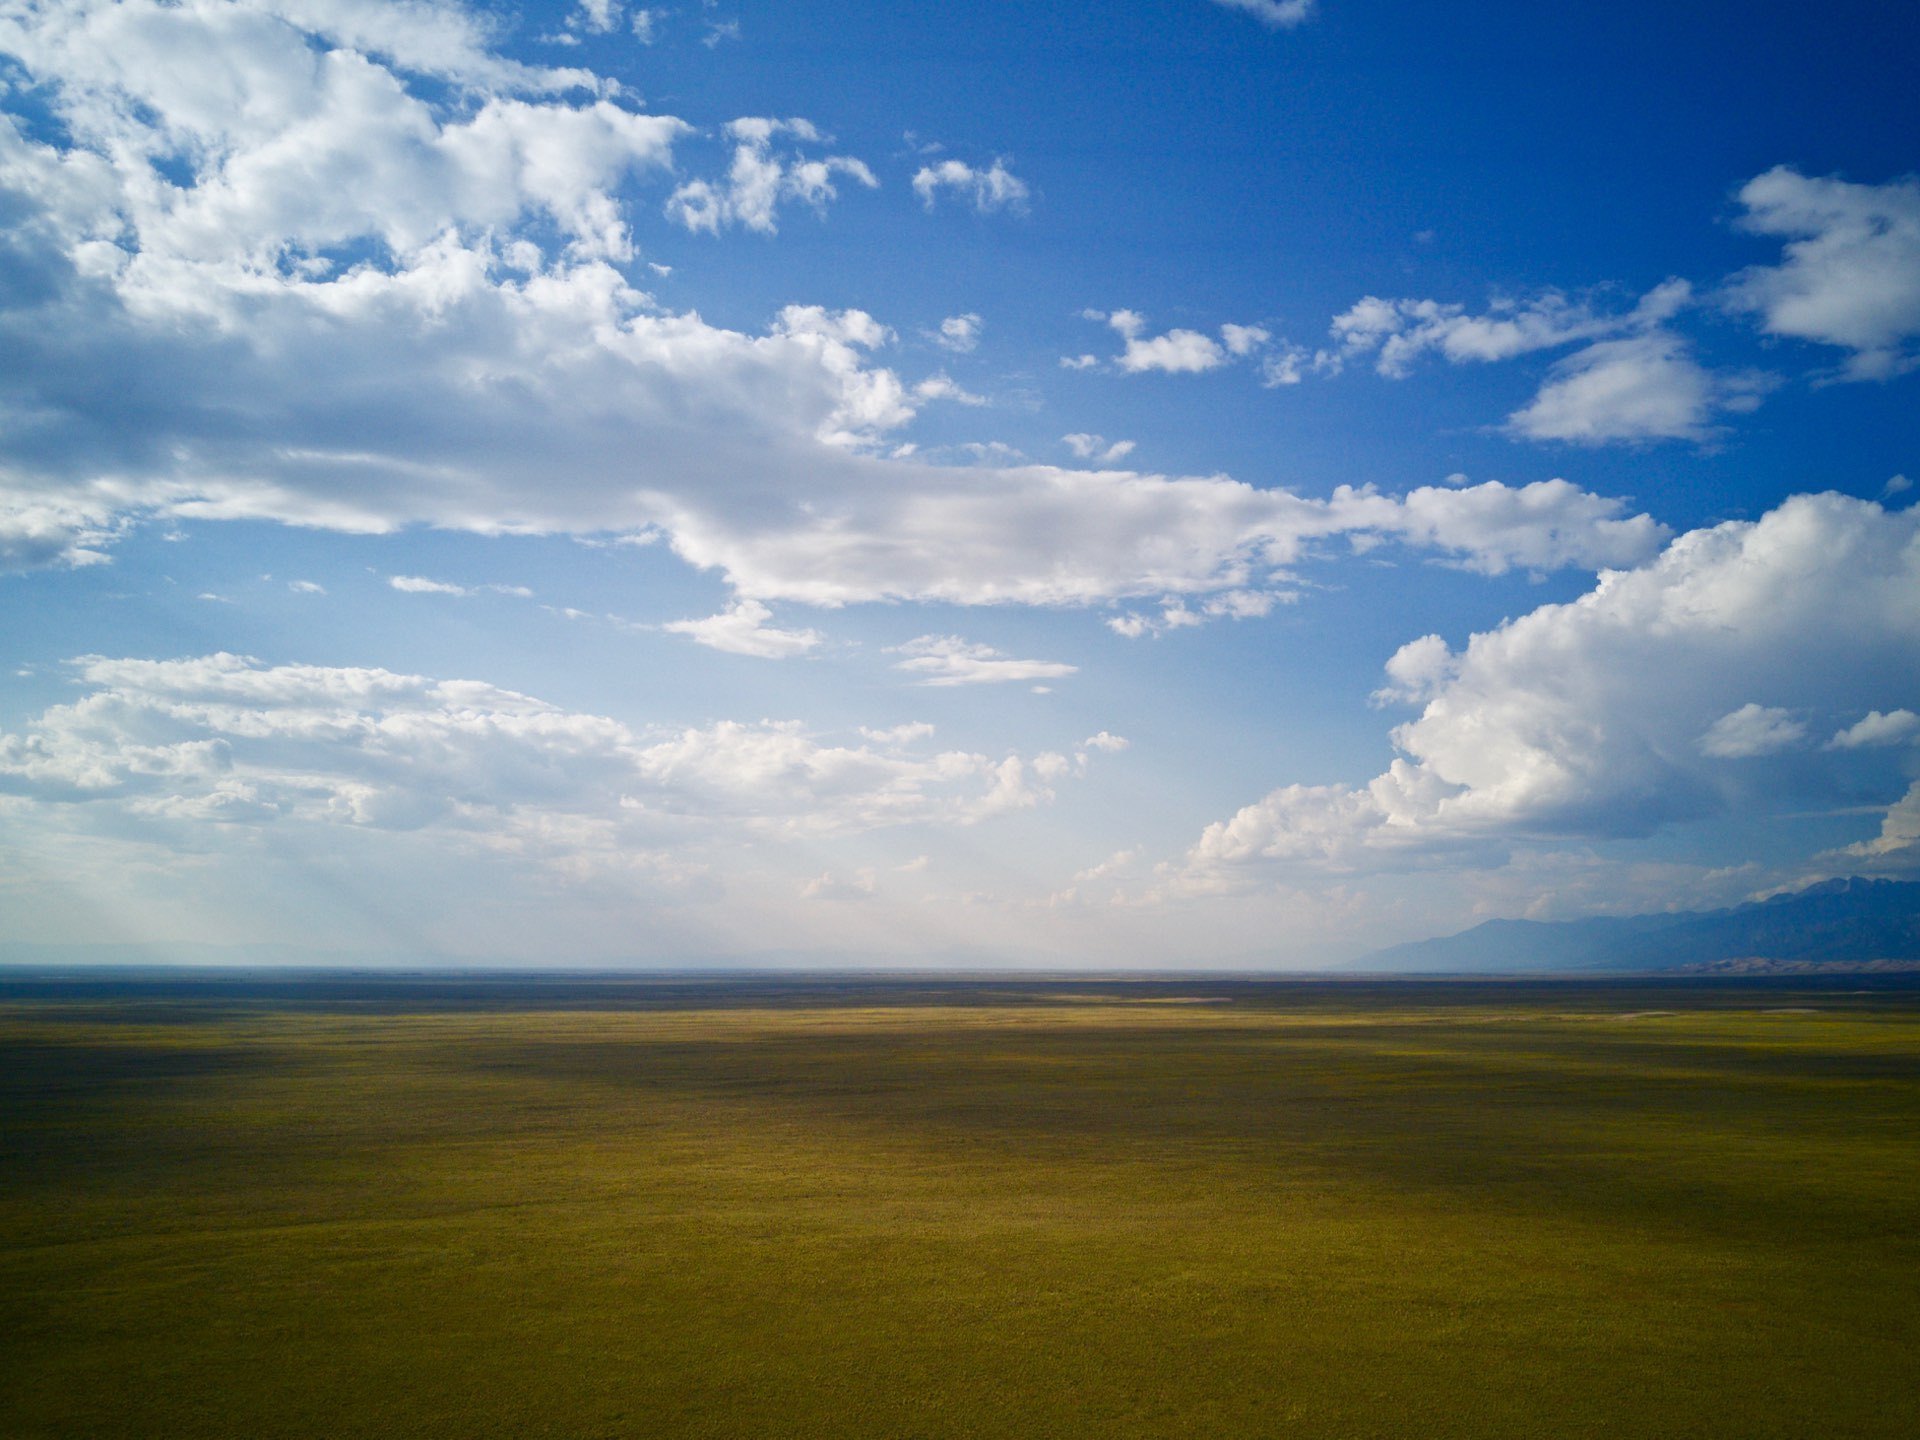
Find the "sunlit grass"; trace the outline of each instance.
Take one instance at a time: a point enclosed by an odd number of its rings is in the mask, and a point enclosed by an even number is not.
[[[1,1432],[10,1435],[699,1435],[1902,1436],[1920,1433],[1920,1006],[1914,993],[1715,986],[1071,986],[507,987],[472,993],[190,990],[108,998],[22,998],[0,1009]]]

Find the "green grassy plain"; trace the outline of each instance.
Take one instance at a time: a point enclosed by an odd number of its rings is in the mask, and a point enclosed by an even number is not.
[[[0,984],[0,1436],[666,1436],[1913,1437],[1920,1422],[1920,990],[1892,983],[710,983],[491,980]]]

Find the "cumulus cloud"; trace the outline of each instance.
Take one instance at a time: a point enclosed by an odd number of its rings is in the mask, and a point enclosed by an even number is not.
[[[825,637],[815,629],[790,630],[769,626],[772,611],[762,603],[750,599],[736,601],[720,613],[701,619],[667,622],[662,628],[671,633],[682,634],[707,647],[729,653],[779,660],[817,648]]]
[[[984,325],[982,318],[976,313],[966,313],[945,318],[940,323],[937,334],[932,337],[941,347],[959,353],[969,353],[977,348]]]
[[[1307,20],[1313,13],[1316,0],[1213,0],[1216,4],[1249,14],[1270,29],[1285,29],[1295,27]]]
[[[861,727],[859,732],[863,737],[876,744],[888,747],[895,747],[913,744],[932,737],[936,727],[926,722],[905,722],[898,725],[882,728]]]
[[[0,124],[0,186],[10,210],[9,288],[0,300],[0,561],[12,568],[95,563],[139,520],[261,520],[369,534],[420,524],[479,533],[659,537],[687,564],[718,572],[742,599],[834,605],[880,599],[1070,604],[1254,589],[1332,535],[1418,536],[1401,502],[1358,488],[1315,499],[1231,480],[1006,464],[974,469],[886,453],[927,400],[877,360],[892,331],[865,312],[789,304],[758,334],[663,308],[620,268],[633,246],[628,189],[667,180],[684,121],[630,110],[585,72],[535,70],[490,58],[477,21],[453,24],[451,11],[372,4],[167,6],[138,1],[13,11],[2,37],[59,125]],[[798,162],[771,153],[804,122],[735,122],[736,143],[779,164],[778,184],[714,190],[733,224],[771,215]],[[1564,550],[1619,564],[1601,532]]]
[[[986,397],[967,390],[943,372],[929,377],[915,384],[912,390],[914,397],[921,401],[943,400],[975,407],[984,406],[989,403]]]
[[[1257,326],[1222,325],[1220,340],[1191,329],[1175,328],[1157,336],[1145,335],[1145,318],[1136,311],[1121,309],[1110,312],[1087,310],[1084,318],[1105,322],[1121,336],[1125,346],[1113,365],[1124,373],[1201,373],[1222,367],[1254,353],[1272,339],[1269,332]]]
[[[237,655],[168,661],[87,657],[70,663],[84,696],[44,712],[18,733],[0,735],[0,792],[51,806],[86,806],[134,821],[319,824],[447,831],[497,839],[529,816],[571,817],[611,847],[626,839],[733,829],[772,835],[845,833],[904,823],[969,824],[1001,811],[1045,803],[1063,771],[1054,752],[998,758],[954,750],[908,758],[897,747],[826,744],[792,722],[733,722],[643,734],[609,718],[577,713],[480,682],[439,680],[375,669],[263,664]]]
[[[950,192],[981,214],[1007,209],[1023,210],[1030,198],[1030,188],[1009,170],[1002,159],[996,158],[988,169],[977,168],[957,159],[949,159],[921,167],[912,178],[912,187],[928,210],[932,210],[942,191]]]
[[[1377,373],[1392,379],[1406,378],[1422,357],[1436,354],[1452,364],[1497,362],[1586,341],[1583,348],[1557,363],[1533,401],[1507,418],[1506,432],[1517,438],[1590,444],[1660,440],[1706,441],[1718,433],[1712,422],[1720,414],[1752,411],[1773,381],[1752,371],[1722,375],[1699,364],[1689,343],[1665,324],[1694,301],[1689,282],[1672,278],[1647,293],[1629,311],[1611,312],[1552,290],[1528,300],[1498,299],[1483,314],[1468,314],[1463,306],[1430,300],[1364,298],[1331,322],[1332,345],[1313,356],[1313,368],[1335,374],[1351,361],[1372,356]],[[1269,384],[1298,380],[1305,361],[1292,355],[1282,358]]]
[[[1805,175],[1781,165],[1747,182],[1737,194],[1745,212],[1738,223],[1750,233],[1786,239],[1778,265],[1752,267],[1731,278],[1726,294],[1735,309],[1757,315],[1765,333],[1843,348],[1851,352],[1843,372],[1850,380],[1884,379],[1915,366],[1914,340],[1920,333],[1920,182],[1910,177],[1873,185]]]
[[[1835,733],[1827,745],[1833,749],[1856,749],[1903,745],[1920,738],[1920,714],[1908,709],[1900,708],[1887,712],[1873,710],[1852,725]]]
[[[1555,365],[1534,400],[1508,418],[1508,433],[1531,440],[1595,444],[1660,440],[1708,441],[1718,432],[1713,420],[1721,413],[1747,413],[1757,407],[1771,380],[1751,372],[1715,374],[1698,363],[1687,341],[1671,332],[1657,329],[1644,334],[1592,344]]]
[[[1908,875],[1920,867],[1920,781],[1916,781],[1886,812],[1877,836],[1842,849],[1824,857],[1849,869],[1887,870]]]
[[[905,656],[894,668],[920,677],[919,684],[938,687],[1028,681],[1057,678],[1077,673],[1077,666],[1062,663],[1011,658],[988,646],[969,642],[955,635],[925,635],[890,649]]]
[[[1702,754],[1719,759],[1743,759],[1777,754],[1800,744],[1806,737],[1806,727],[1787,710],[1750,702],[1714,721],[1701,736],[1698,746]]]
[[[576,0],[575,8],[567,21],[569,29],[578,29],[590,34],[604,35],[610,33],[619,25],[622,15],[622,0]]]
[[[667,201],[666,214],[689,230],[715,233],[733,224],[767,234],[777,232],[777,210],[782,201],[797,200],[819,211],[838,194],[833,177],[844,176],[867,188],[877,188],[879,182],[865,163],[849,155],[807,158],[799,154],[775,154],[772,143],[781,135],[807,143],[824,143],[824,138],[808,120],[743,117],[727,124],[725,134],[735,142],[732,162],[725,177],[717,180],[695,179],[676,188]]]
[[[1128,611],[1107,620],[1108,627],[1121,636],[1131,639],[1164,634],[1174,630],[1197,627],[1213,619],[1228,618],[1239,620],[1267,616],[1276,604],[1294,602],[1300,597],[1297,591],[1231,590],[1207,597],[1194,608],[1179,596],[1163,597],[1158,617],[1138,611]]]
[[[1136,442],[1129,440],[1120,440],[1109,443],[1103,435],[1080,432],[1064,435],[1061,439],[1078,458],[1094,461],[1101,464],[1111,464],[1122,460],[1136,448]]]
[[[1542,572],[1575,566],[1594,569],[1635,565],[1654,552],[1670,532],[1646,515],[1626,515],[1624,502],[1587,493],[1561,478],[1513,487],[1490,481],[1476,486],[1422,486],[1408,493],[1394,528],[1408,543],[1442,552],[1460,567],[1487,574],[1502,574],[1513,568]]]
[[[1392,731],[1400,757],[1367,785],[1284,786],[1215,825],[1162,878],[1171,888],[1207,893],[1286,867],[1353,870],[1499,859],[1522,841],[1647,835],[1665,826],[1716,815],[1766,812],[1791,772],[1795,792],[1846,798],[1872,754],[1847,759],[1844,785],[1838,755],[1805,747],[1806,717],[1860,712],[1872,701],[1883,707],[1865,735],[1904,728],[1889,717],[1912,708],[1920,674],[1920,518],[1828,493],[1794,497],[1757,521],[1728,523],[1680,535],[1654,561],[1636,570],[1605,572],[1593,590],[1572,603],[1548,605],[1478,635],[1456,652],[1432,635],[1413,642],[1389,660],[1385,700],[1421,704],[1420,716]],[[1889,753],[1870,783],[1885,789],[1905,783]]]
[[[1468,315],[1464,306],[1427,299],[1386,299],[1368,295],[1334,319],[1329,330],[1333,345],[1315,358],[1319,368],[1336,371],[1351,361],[1373,355],[1377,372],[1391,379],[1406,378],[1422,355],[1437,354],[1451,363],[1492,362],[1610,335],[1649,330],[1670,318],[1691,301],[1691,287],[1683,280],[1671,279],[1646,294],[1628,313],[1610,314],[1597,311],[1590,302],[1572,300],[1554,290],[1527,300],[1497,298],[1484,314]]]

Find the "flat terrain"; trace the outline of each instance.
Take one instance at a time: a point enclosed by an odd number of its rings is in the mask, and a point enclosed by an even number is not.
[[[1913,1437],[1920,1428],[1920,988],[1901,980],[1435,983],[1137,982],[925,983],[411,980],[37,982],[0,979],[0,1436],[660,1436]]]

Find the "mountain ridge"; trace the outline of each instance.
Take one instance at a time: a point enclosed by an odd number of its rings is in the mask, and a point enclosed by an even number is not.
[[[1791,892],[1720,910],[1591,917],[1573,921],[1491,920],[1457,934],[1398,945],[1367,954],[1349,968],[1370,971],[1422,973],[1565,973],[1677,971],[1752,961],[1749,972],[1773,965],[1838,969],[1848,965],[1920,960],[1920,882],[1842,876]]]

